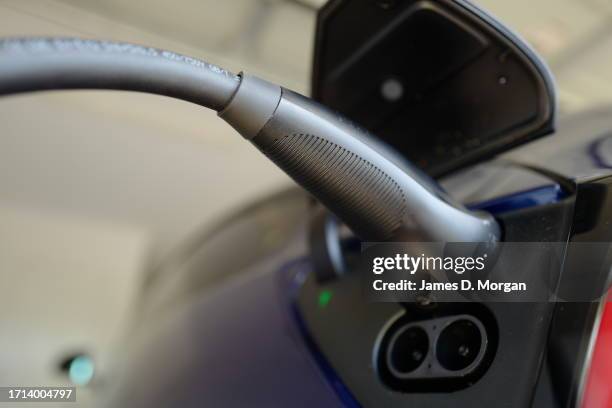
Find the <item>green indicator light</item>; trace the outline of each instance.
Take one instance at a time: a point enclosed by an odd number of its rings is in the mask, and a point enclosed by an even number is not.
[[[320,308],[324,308],[328,305],[331,300],[332,296],[332,292],[329,290],[323,290],[319,293],[318,300],[318,304]]]

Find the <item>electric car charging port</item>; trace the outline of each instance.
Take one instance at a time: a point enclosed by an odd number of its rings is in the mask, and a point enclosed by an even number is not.
[[[469,387],[485,372],[494,357],[497,340],[496,326],[489,316],[483,319],[476,315],[466,313],[425,318],[410,319],[407,312],[390,320],[382,330],[374,352],[374,358],[380,379],[389,387],[402,392],[445,392]]]

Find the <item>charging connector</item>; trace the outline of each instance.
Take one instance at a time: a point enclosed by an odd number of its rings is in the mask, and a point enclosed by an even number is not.
[[[182,99],[219,111],[219,115],[322,203],[364,240],[403,240],[473,242],[495,243],[499,238],[499,229],[495,220],[487,213],[474,213],[455,203],[418,170],[381,146],[372,135],[338,114],[305,97],[260,79],[244,74],[237,76],[210,63],[162,50],[129,44],[79,39],[11,39],[0,41],[0,95],[55,89],[114,89],[153,93]]]

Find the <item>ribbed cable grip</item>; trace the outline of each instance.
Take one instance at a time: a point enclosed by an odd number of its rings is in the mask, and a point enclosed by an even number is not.
[[[278,138],[262,149],[263,153],[280,167],[299,184],[303,186],[329,208],[342,214],[343,219],[365,236],[383,239],[390,237],[400,226],[405,208],[405,197],[401,188],[393,179],[371,162],[332,142],[314,135],[297,133]],[[378,221],[375,225],[363,223],[363,213],[369,214]]]

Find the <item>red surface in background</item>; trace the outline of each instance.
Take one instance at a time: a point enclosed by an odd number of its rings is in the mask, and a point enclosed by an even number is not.
[[[601,318],[600,326],[593,353],[584,394],[582,408],[612,408],[612,291],[609,291],[607,299]]]

